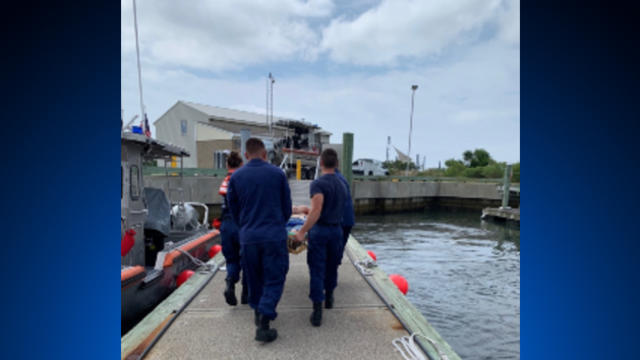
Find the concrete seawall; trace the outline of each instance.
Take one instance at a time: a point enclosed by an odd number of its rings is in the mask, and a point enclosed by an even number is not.
[[[390,181],[354,181],[352,191],[355,209],[357,214],[398,212],[405,211],[417,211],[432,208],[457,208],[475,210],[480,210],[486,207],[495,207],[500,206],[502,197],[498,184],[465,182],[411,181],[394,182]],[[176,177],[150,176],[145,178],[145,186],[149,186],[163,189],[172,202],[183,201],[195,201],[208,204],[211,210],[210,217],[215,217],[219,215],[222,198],[218,193],[218,189],[223,179],[222,177]],[[519,207],[519,194],[512,193],[510,199],[510,206]],[[298,182],[291,181],[292,192],[297,189]]]
[[[355,209],[357,214],[398,212],[405,211],[416,211],[431,208],[460,208],[474,210],[479,210],[491,206],[500,206],[502,197],[498,184],[465,182],[444,182],[432,181],[428,182],[416,181],[401,182],[385,181],[356,181],[353,185],[353,193]],[[510,194],[510,206],[519,207],[519,195]]]

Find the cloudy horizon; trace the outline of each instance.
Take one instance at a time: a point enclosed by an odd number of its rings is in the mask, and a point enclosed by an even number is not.
[[[342,142],[342,132],[354,132],[354,157],[385,158],[387,136],[391,136],[393,145],[406,153],[408,141],[411,85],[417,83],[411,155],[426,155],[428,167],[437,167],[439,161],[461,157],[463,150],[485,148],[498,161],[518,162],[520,158],[520,1],[506,0],[415,1],[405,0],[364,0],[341,2],[328,0],[214,1],[173,2],[167,0],[137,1],[137,7],[145,107],[151,124],[177,101],[182,100],[261,113],[265,113],[265,78],[270,71],[274,74],[274,115],[305,119],[333,133],[332,143]],[[140,113],[131,0],[123,0],[121,23],[121,86],[125,121]]]

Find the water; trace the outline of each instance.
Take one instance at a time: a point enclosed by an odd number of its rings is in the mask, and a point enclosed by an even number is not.
[[[409,282],[408,298],[422,313],[430,323],[463,359],[520,359],[520,234],[519,229],[503,225],[481,222],[479,212],[460,212],[430,211],[425,213],[364,216],[359,216],[353,234],[367,250],[376,252],[378,264],[388,273],[402,274]]]

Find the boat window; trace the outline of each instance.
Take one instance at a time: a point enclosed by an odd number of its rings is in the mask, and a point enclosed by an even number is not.
[[[136,200],[140,197],[140,192],[139,169],[137,165],[132,165],[130,168],[130,196],[132,200]]]

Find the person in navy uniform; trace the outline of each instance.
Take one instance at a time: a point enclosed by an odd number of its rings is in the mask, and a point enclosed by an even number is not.
[[[338,177],[345,186],[347,192],[341,224],[343,232],[343,243],[339,264],[341,262],[345,248],[353,226],[355,225],[355,216],[354,212],[353,203],[350,191],[350,187],[346,179],[340,172],[336,167],[335,173]]]
[[[243,167],[234,172],[230,179],[228,193],[228,201],[232,216],[238,225],[244,275],[248,281],[248,303],[255,311],[256,332],[255,341],[271,342],[277,338],[277,330],[269,327],[269,322],[277,318],[276,308],[282,294],[286,277],[289,267],[289,258],[286,225],[292,213],[292,205],[289,185],[286,176],[282,170],[266,162],[267,155],[264,144],[259,138],[249,138],[246,143],[246,157],[248,161]]]
[[[345,200],[347,196],[347,191],[345,185],[334,172],[338,162],[337,153],[332,149],[326,149],[321,153],[320,164],[323,175],[310,184],[311,209],[304,224],[295,236],[295,240],[300,242],[304,240],[305,235],[308,231],[308,247],[307,260],[310,276],[310,298],[313,303],[313,312],[310,319],[313,326],[320,326],[322,318],[322,302],[325,301],[325,307],[330,310],[333,306],[333,292],[337,285],[337,271],[343,246],[343,233],[341,223],[345,206]]]
[[[231,175],[242,165],[243,161],[240,155],[233,150],[229,155],[226,162],[227,164],[228,172],[219,189],[219,194],[223,197],[222,212],[221,218],[222,222],[220,227],[222,251],[226,261],[227,275],[225,280],[226,286],[224,293],[225,300],[228,304],[233,306],[237,305],[237,299],[235,293],[235,285],[240,279],[241,266],[240,247],[238,228],[232,218],[227,199],[228,185]],[[248,300],[248,288],[246,274],[242,279],[241,304],[247,304]]]

